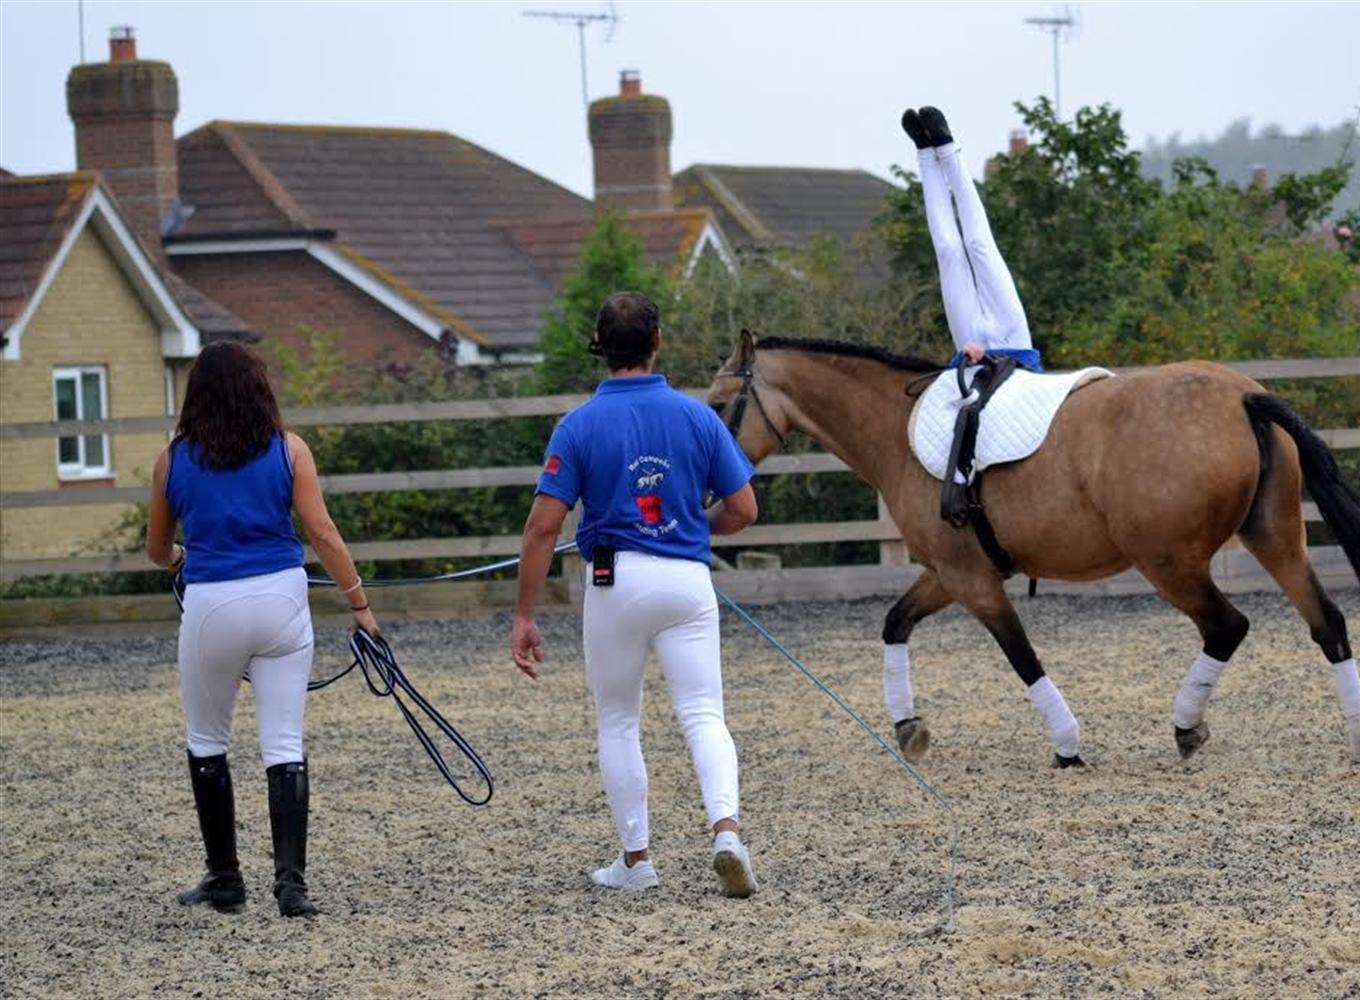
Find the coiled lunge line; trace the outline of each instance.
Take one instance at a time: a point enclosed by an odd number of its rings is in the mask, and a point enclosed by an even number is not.
[[[411,682],[399,665],[389,644],[381,635],[373,636],[361,628],[350,634],[349,646],[354,658],[350,665],[339,673],[325,680],[312,682],[308,686],[309,690],[319,690],[359,668],[370,691],[377,697],[391,697],[414,734],[445,780],[464,801],[473,806],[482,806],[490,801],[494,792],[493,777],[478,753],[453,725],[429,702]],[[403,699],[402,693],[408,697],[465,757],[477,772],[485,786],[485,795],[481,797],[470,796],[460,784],[445,761],[435,742]]]

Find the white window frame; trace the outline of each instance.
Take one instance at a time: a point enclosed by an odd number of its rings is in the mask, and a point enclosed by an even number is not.
[[[106,367],[101,365],[57,367],[53,369],[52,382],[54,419],[61,419],[57,412],[57,386],[59,381],[65,379],[75,380],[76,388],[75,397],[78,420],[108,419],[108,376]],[[85,461],[85,437],[94,435],[79,434],[62,436],[76,437],[79,460],[73,464],[61,461],[61,436],[55,440],[55,449],[58,477],[62,481],[73,481],[110,478],[112,474],[111,448],[109,434],[100,434],[103,444],[104,464],[97,466],[88,465]],[[95,374],[99,377],[100,395],[100,413],[92,416],[83,413],[82,377],[87,374]]]

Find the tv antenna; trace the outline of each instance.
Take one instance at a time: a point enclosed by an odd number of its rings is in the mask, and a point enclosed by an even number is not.
[[[1077,10],[1065,5],[1046,17],[1030,17],[1024,19],[1024,23],[1037,27],[1051,34],[1053,43],[1054,107],[1056,117],[1061,118],[1060,76],[1060,42],[1071,40],[1081,23]]]
[[[575,11],[552,11],[526,10],[521,13],[526,17],[548,19],[560,24],[576,26],[578,32],[579,52],[583,103],[588,107],[589,103],[587,79],[586,44],[586,28],[592,24],[601,23],[606,25],[605,43],[611,42],[616,26],[622,18],[617,14],[613,1],[604,4],[605,10],[597,12]]]

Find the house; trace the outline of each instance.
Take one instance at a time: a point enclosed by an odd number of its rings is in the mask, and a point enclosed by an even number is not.
[[[677,212],[671,198],[669,163],[670,109],[664,99],[642,94],[637,74],[628,74],[618,96],[594,102],[589,111],[597,171],[597,196],[594,203],[457,135],[429,130],[213,122],[184,136],[177,142],[180,204],[166,207],[172,221],[164,232],[164,246],[178,273],[272,337],[301,348],[309,330],[328,329],[357,360],[404,359],[441,342],[459,363],[530,360],[535,354],[544,314],[572,270],[602,208],[623,211],[653,261],[667,267],[689,267],[705,249],[733,259],[709,211],[700,207]],[[634,177],[650,170],[651,190]]]
[[[849,248],[884,210],[884,200],[893,187],[890,183],[862,170],[696,164],[677,174],[673,181],[678,205],[709,209],[733,246],[742,251],[806,248],[817,235],[832,236]]]
[[[170,274],[136,236],[132,222],[96,173],[0,177],[0,426],[36,422],[172,415],[183,390],[186,371],[204,341],[217,336],[249,336],[241,321]],[[0,492],[75,490],[96,485],[144,485],[167,434],[161,431],[112,437],[106,433],[0,439]],[[106,534],[130,509],[125,505],[82,506],[77,517],[64,506],[16,507],[7,501],[0,510],[0,552],[6,560],[68,555]]]
[[[603,210],[621,212],[654,264],[685,275],[706,254],[734,268],[739,248],[802,244],[823,230],[848,241],[875,217],[889,184],[862,172],[701,165],[671,174],[672,111],[665,97],[645,93],[635,71],[621,73],[619,92],[591,103],[588,121],[595,182],[594,199],[586,199],[457,135],[429,130],[213,121],[174,139],[179,83],[169,64],[138,58],[130,29],[116,30],[108,62],[76,66],[67,81],[68,110],[75,125],[78,167],[101,172],[138,231],[192,291],[220,304],[266,340],[304,351],[313,332],[329,332],[355,363],[406,362],[433,348],[458,365],[534,360],[545,312],[576,265],[582,245]]]

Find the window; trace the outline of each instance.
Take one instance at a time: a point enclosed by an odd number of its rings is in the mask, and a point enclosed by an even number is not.
[[[103,367],[75,367],[54,369],[54,405],[56,420],[97,420],[107,418],[107,397],[106,374]],[[98,478],[110,475],[109,439],[107,434],[86,434],[59,438],[57,445],[58,476],[63,479]]]

